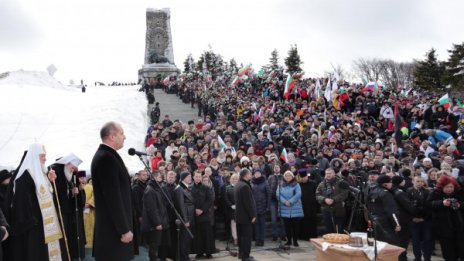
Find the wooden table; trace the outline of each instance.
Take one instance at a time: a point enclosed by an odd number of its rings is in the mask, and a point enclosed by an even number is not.
[[[332,261],[336,260],[341,261],[352,261],[369,260],[366,255],[362,250],[350,249],[339,248],[331,246],[325,251],[322,250],[322,244],[325,240],[321,238],[311,239],[311,242],[315,248],[316,252],[316,257],[318,261]],[[379,261],[397,261],[399,256],[404,250],[403,248],[388,244],[379,252],[377,259]]]

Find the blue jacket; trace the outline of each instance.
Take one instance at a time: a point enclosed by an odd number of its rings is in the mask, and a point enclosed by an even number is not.
[[[257,213],[260,214],[265,214],[269,208],[270,202],[270,191],[268,183],[264,176],[261,176],[259,179],[253,178],[251,184],[252,184],[252,188],[253,194],[256,204]]]
[[[301,197],[301,190],[300,185],[295,181],[288,183],[285,182],[280,188],[278,187],[276,191],[276,196],[279,200],[279,208],[280,206],[279,212],[280,210],[279,216],[285,218],[293,218],[304,217],[304,214],[302,206]],[[289,201],[291,204],[290,208],[285,205],[286,201]]]

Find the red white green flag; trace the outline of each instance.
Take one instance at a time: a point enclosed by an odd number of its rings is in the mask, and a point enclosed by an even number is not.
[[[286,148],[283,148],[282,152],[281,153],[279,158],[283,160],[286,164],[288,162],[288,158]]]
[[[238,75],[241,76],[245,75],[247,73],[251,70],[251,64],[249,64],[245,66],[238,71]]]
[[[232,87],[238,84],[239,82],[240,84],[240,80],[238,76],[234,76],[236,77],[232,80],[231,85]]]
[[[163,80],[163,84],[166,85],[170,84],[169,83],[169,79],[170,81],[169,76],[168,76]]]
[[[225,143],[221,137],[221,136],[218,135],[218,142],[222,151],[223,150],[226,148],[226,144]]]
[[[285,99],[288,99],[294,86],[295,82],[292,76],[290,75],[288,75],[287,80],[285,86],[284,95]]]
[[[444,108],[447,109],[450,107],[450,101],[449,96],[450,95],[446,94],[445,95],[441,97],[438,101],[441,106],[442,104]]]

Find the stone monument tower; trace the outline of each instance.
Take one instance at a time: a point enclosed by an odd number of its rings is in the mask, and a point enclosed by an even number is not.
[[[174,63],[174,58],[170,22],[170,10],[166,8],[161,10],[148,8],[146,12],[146,40],[144,60],[144,64],[139,71],[139,80],[151,81],[155,78],[163,78],[170,75],[178,75],[179,70]]]

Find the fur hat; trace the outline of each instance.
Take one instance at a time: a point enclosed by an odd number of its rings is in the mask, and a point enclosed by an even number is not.
[[[404,178],[400,176],[393,176],[391,179],[391,180],[393,184],[398,186],[399,185],[404,181]]]
[[[391,177],[386,175],[380,175],[377,179],[377,183],[380,185],[386,183],[388,183],[392,181]]]
[[[247,156],[243,156],[240,160],[241,165],[244,161],[246,161],[250,162],[250,160]]]

